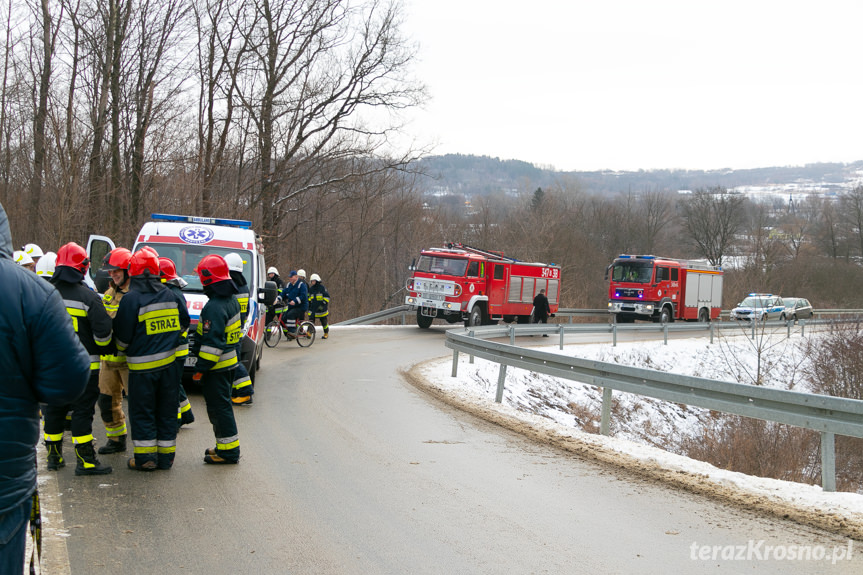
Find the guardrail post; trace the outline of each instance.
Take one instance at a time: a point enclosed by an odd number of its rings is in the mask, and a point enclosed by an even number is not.
[[[454,350],[453,353],[452,377],[457,377],[458,357],[459,353],[458,350]]]
[[[561,323],[558,328],[559,330],[560,339],[559,344],[559,349],[563,351],[564,345],[564,327]]]
[[[712,321],[711,321],[709,326],[710,342],[712,345],[714,342],[714,325]]]
[[[469,364],[474,364],[474,356],[472,353],[469,357]],[[472,338],[475,337],[475,332],[474,330],[470,330],[468,335]]]
[[[666,345],[667,347],[668,341],[668,322],[663,325],[664,345]]]
[[[751,324],[751,338],[754,342],[755,338],[755,321],[754,317],[750,320]]]
[[[600,431],[601,435],[608,436],[610,435],[610,421],[612,398],[612,388],[604,386],[602,399],[601,414]]]
[[[511,325],[509,326],[510,336],[510,345],[515,345],[515,326]]]
[[[821,432],[822,486],[823,491],[828,492],[834,492],[836,489],[835,466],[835,435],[830,432]]]
[[[507,368],[506,364],[500,364],[497,389],[496,393],[495,402],[502,403],[502,399],[503,395],[505,379]]]
[[[613,341],[613,347],[616,347],[617,343],[617,324],[615,323],[611,325],[612,329]]]
[[[806,320],[800,320],[801,333],[801,337],[804,336],[805,336],[805,332]]]
[[[787,334],[786,339],[790,339],[791,331],[791,325],[793,324],[793,320],[786,320],[786,322]]]

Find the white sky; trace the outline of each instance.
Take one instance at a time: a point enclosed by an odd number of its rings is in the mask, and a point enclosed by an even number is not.
[[[858,0],[721,0],[622,0],[608,1],[586,0],[406,0],[405,33],[418,43],[419,57],[414,74],[428,86],[432,99],[424,110],[417,110],[407,131],[420,141],[437,143],[434,154],[461,153],[522,160],[563,170],[711,169],[798,165],[815,162],[849,162],[863,159],[863,89],[861,28],[863,3]]]

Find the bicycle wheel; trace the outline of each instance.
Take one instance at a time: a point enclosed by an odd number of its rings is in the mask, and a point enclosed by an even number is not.
[[[298,324],[296,341],[300,347],[309,347],[315,341],[316,331],[314,324],[308,321],[303,321]]]
[[[264,340],[266,345],[271,348],[275,347],[279,343],[282,333],[278,320],[273,320],[265,327],[265,336]]]

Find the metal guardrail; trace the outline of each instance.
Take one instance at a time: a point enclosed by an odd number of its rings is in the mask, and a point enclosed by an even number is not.
[[[406,305],[402,305],[370,314],[342,321],[331,325],[338,326],[366,325],[401,317],[401,324],[406,326],[407,320],[406,315],[410,312],[410,306]]]
[[[397,318],[401,318],[401,325],[408,325],[408,316],[414,316],[409,305],[401,305],[395,307],[359,317],[342,321],[332,325],[348,326],[353,325],[364,325],[373,324]],[[556,316],[569,318],[569,323],[573,323],[573,319],[577,317],[602,317],[612,321],[608,309],[560,308],[556,314]],[[863,309],[815,309],[814,313],[821,316],[828,315],[839,315],[854,314],[863,315]],[[731,310],[722,310],[721,317],[727,318]]]
[[[802,427],[817,431],[821,434],[822,486],[825,491],[835,491],[835,434],[863,438],[863,401],[686,376],[566,356],[539,350],[514,346],[515,337],[524,335],[559,334],[561,349],[565,333],[604,333],[624,328],[628,331],[647,331],[656,326],[549,325],[533,324],[517,326],[488,326],[472,328],[468,331],[454,329],[447,331],[445,345],[453,351],[452,377],[457,375],[458,353],[464,353],[500,364],[496,401],[502,401],[506,371],[509,366],[602,387],[603,395],[600,433],[609,435],[612,391],[621,391],[727,413]],[[669,330],[678,332],[713,329],[713,321],[709,326],[702,324],[665,325],[661,328],[667,336]],[[486,340],[507,336],[512,343],[508,344]],[[739,327],[735,322],[728,327]],[[780,328],[784,322],[775,322]]]

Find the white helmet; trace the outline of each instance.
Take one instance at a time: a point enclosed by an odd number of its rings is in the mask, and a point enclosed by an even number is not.
[[[57,255],[55,252],[50,251],[45,253],[36,264],[36,274],[46,279],[50,279],[53,275],[55,270]]]
[[[278,271],[276,267],[271,266],[267,271],[267,274],[271,274],[279,275]]]
[[[33,258],[39,258],[44,256],[43,252],[39,246],[33,243],[29,243],[24,246],[22,250]]]
[[[18,250],[13,253],[13,260],[19,265],[24,266],[34,264],[34,261],[30,255],[23,251]]]
[[[224,257],[230,271],[234,271],[242,273],[243,269],[243,258],[238,254],[233,252],[228,254]]]
[[[301,269],[297,270],[297,275],[301,278],[305,279],[306,277],[306,273],[304,269]]]
[[[320,282],[321,280],[320,276],[316,273],[313,273],[310,278],[310,281]]]

